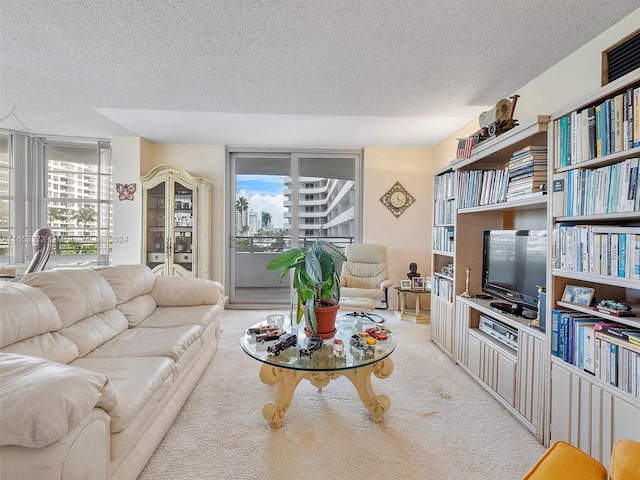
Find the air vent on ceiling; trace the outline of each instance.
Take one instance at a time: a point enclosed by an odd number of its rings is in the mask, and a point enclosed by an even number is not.
[[[634,32],[606,50],[602,54],[602,84],[603,86],[611,82],[640,67],[640,29]]]

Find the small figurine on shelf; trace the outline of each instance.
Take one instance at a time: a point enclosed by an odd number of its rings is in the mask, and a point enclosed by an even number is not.
[[[596,310],[613,316],[622,317],[631,317],[636,315],[632,310],[630,306],[621,301],[617,300],[610,299],[600,300],[596,307]]]
[[[407,273],[407,277],[410,279],[412,279],[415,277],[420,277],[420,273],[417,272],[417,264],[413,262],[409,265],[410,272]]]
[[[470,268],[466,268],[465,270],[466,274],[465,285],[465,291],[461,294],[460,295],[461,297],[470,298],[472,297],[471,293],[469,292],[470,274],[471,269]]]
[[[186,239],[184,235],[184,233],[182,233],[176,246],[176,251],[179,252],[183,252],[186,250],[187,244]]]
[[[158,234],[156,234],[154,242],[154,251],[156,251],[157,252],[162,251],[163,241],[162,236],[159,232]]]

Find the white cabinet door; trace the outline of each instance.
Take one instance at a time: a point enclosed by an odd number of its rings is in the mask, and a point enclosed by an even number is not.
[[[431,326],[432,340],[451,357],[453,356],[453,326],[454,322],[453,315],[453,306],[448,302],[438,297],[432,296],[431,305]]]
[[[620,438],[629,438],[640,441],[640,401],[627,395],[614,394],[612,389],[593,380],[588,374],[577,371],[554,360],[552,364],[551,377],[552,402],[551,407],[551,441],[564,440],[579,448],[606,465],[609,461],[613,444]]]

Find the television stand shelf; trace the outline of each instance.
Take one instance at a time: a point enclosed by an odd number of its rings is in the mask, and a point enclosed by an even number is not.
[[[491,305],[496,299],[482,299],[457,296],[455,310],[455,327],[454,340],[456,359],[461,367],[542,442],[545,428],[544,401],[546,361],[546,346],[545,333],[529,325],[530,320],[496,310]],[[518,342],[515,349],[480,328],[481,317],[507,327],[510,332],[515,332],[510,343]]]

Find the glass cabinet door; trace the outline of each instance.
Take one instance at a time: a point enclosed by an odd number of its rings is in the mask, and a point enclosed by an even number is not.
[[[167,258],[166,246],[167,233],[166,210],[166,181],[146,191],[146,200],[147,204],[146,209],[146,263],[152,270],[157,269],[163,269]]]
[[[176,270],[170,273],[186,274],[186,272],[179,272],[181,268],[192,274],[193,270],[193,243],[194,239],[193,235],[194,217],[194,190],[177,181],[174,183],[173,208],[173,243],[174,251],[172,268]]]

